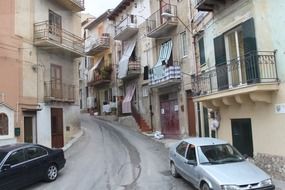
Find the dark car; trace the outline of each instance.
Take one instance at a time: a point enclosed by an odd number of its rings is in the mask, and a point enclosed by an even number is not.
[[[62,149],[51,149],[40,145],[32,144],[14,144],[10,145],[0,146],[0,190],[14,190],[19,189],[28,185],[36,182],[42,180],[48,181],[48,182],[56,180],[58,175],[58,171],[64,167],[66,161],[64,157],[64,153]]]

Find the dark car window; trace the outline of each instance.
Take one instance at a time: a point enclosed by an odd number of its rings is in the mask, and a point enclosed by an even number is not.
[[[2,162],[2,161],[5,157],[7,154],[6,152],[0,152],[0,162]]]
[[[26,157],[28,160],[32,159],[46,155],[47,155],[47,151],[40,147],[30,147],[25,149]]]
[[[196,162],[197,161],[196,156],[195,146],[193,145],[189,145],[188,152],[187,150],[186,158],[191,161],[195,161]]]
[[[19,150],[14,152],[8,157],[8,158],[5,163],[6,164],[15,165],[25,161],[24,151],[23,150]]]
[[[185,157],[185,153],[188,145],[188,143],[184,141],[183,141],[177,146],[176,151],[177,153],[184,157]]]

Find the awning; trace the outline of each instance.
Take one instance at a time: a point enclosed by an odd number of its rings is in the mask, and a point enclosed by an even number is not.
[[[88,72],[88,82],[90,82],[94,81],[94,72],[99,66],[102,60],[103,56],[99,58],[96,63]]]
[[[162,64],[163,60],[164,61],[166,65],[167,64],[171,55],[172,49],[172,40],[170,40],[162,44],[160,50],[160,54],[158,60],[153,69],[153,79],[155,80],[163,77],[165,72],[164,73],[165,65]]]
[[[118,69],[118,77],[119,79],[123,78],[127,75],[129,59],[134,49],[136,42],[136,36],[133,37],[133,38],[126,42],[126,47],[121,59],[119,62]]]
[[[133,84],[128,85],[126,90],[126,94],[124,99],[122,103],[122,113],[131,113],[131,102],[135,89],[135,83],[131,83]]]

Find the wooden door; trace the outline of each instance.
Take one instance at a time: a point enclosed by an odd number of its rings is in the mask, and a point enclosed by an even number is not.
[[[49,39],[52,40],[56,41],[61,43],[62,39],[62,21],[61,16],[50,10],[49,11]]]
[[[57,99],[61,99],[63,98],[62,95],[62,70],[61,66],[57,65],[51,65],[51,96]]]
[[[63,112],[62,108],[51,108],[51,125],[52,147],[56,148],[60,148],[63,147],[64,143],[63,138]]]
[[[189,132],[189,136],[196,136],[196,128],[195,115],[195,111],[194,104],[192,96],[188,96],[187,98],[187,102],[188,118],[188,123],[189,129],[188,127]]]
[[[176,137],[178,136],[180,132],[179,127],[179,120],[178,107],[178,103],[177,99],[175,100],[164,100],[160,102],[160,111],[161,125],[162,133],[167,137]]]
[[[232,136],[233,146],[238,149],[241,153],[253,157],[253,143],[252,136],[251,119],[233,119],[231,120],[232,130]]]
[[[24,120],[24,142],[29,143],[33,143],[33,117],[26,117],[25,115]]]

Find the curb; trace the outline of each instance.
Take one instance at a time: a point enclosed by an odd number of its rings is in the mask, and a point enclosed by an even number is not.
[[[78,133],[73,136],[73,139],[68,142],[62,149],[64,152],[68,150],[73,144],[79,140],[79,139],[83,134],[83,130],[81,127],[81,129]]]

